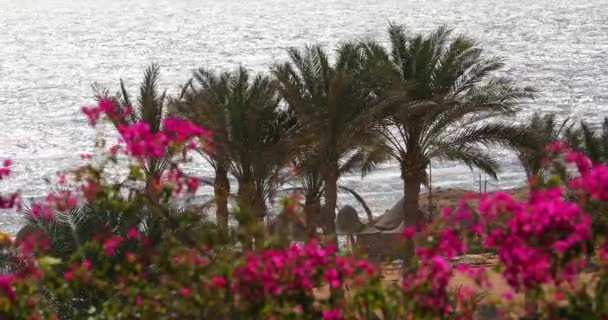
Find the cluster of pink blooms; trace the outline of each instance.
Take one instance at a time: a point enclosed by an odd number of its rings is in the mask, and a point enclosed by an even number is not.
[[[88,118],[91,125],[95,126],[101,117],[105,114],[111,120],[116,123],[121,137],[121,141],[126,147],[126,153],[138,159],[149,158],[163,158],[167,153],[169,148],[175,144],[180,145],[187,144],[189,148],[196,148],[200,147],[192,140],[198,137],[203,143],[203,147],[210,147],[211,131],[197,126],[189,121],[176,118],[168,118],[163,121],[163,130],[160,132],[154,132],[149,124],[141,121],[131,124],[124,120],[133,113],[132,107],[128,107],[123,109],[119,108],[116,103],[110,100],[101,100],[96,107],[83,107],[82,110]],[[119,147],[112,150],[117,151]]]
[[[164,120],[163,125],[163,132],[171,142],[172,141],[179,143],[185,143],[195,137],[210,139],[212,135],[211,131],[197,126],[190,121],[171,117]]]
[[[192,122],[175,118],[168,118],[163,121],[163,128],[162,132],[153,132],[148,124],[141,121],[131,125],[119,125],[118,130],[121,135],[121,140],[126,146],[126,150],[128,154],[136,158],[161,158],[166,156],[171,146],[187,144],[187,147],[191,149],[199,147],[193,140],[196,138],[201,139],[206,147],[210,142],[211,132],[195,125]]]
[[[132,107],[127,107],[122,110],[117,106],[115,102],[106,99],[98,102],[98,106],[88,107],[82,107],[82,111],[87,117],[90,125],[95,126],[103,114],[107,115],[110,120],[116,122],[121,122],[127,117],[133,114],[133,110]]]
[[[0,209],[9,209],[20,205],[19,198],[19,193],[15,192],[7,196],[0,195]],[[0,169],[0,180],[2,180],[11,175],[11,171],[10,167],[13,163],[9,160],[4,160]]]
[[[323,320],[339,320],[343,319],[344,316],[342,311],[336,308],[332,308],[334,309],[322,311],[322,314]]]
[[[249,301],[257,301],[275,296],[296,294],[312,295],[313,288],[320,287],[322,283],[327,283],[333,288],[341,287],[346,279],[354,279],[356,285],[364,284],[365,278],[377,274],[377,269],[365,260],[358,260],[352,257],[341,257],[335,255],[335,246],[323,247],[314,240],[305,245],[294,244],[284,250],[269,250],[259,253],[249,252],[244,259],[244,265],[236,269],[234,273],[235,280],[232,286],[233,291]]]
[[[571,152],[566,156],[566,161],[576,164],[577,167],[580,173],[580,176],[575,178],[570,181],[570,186],[575,189],[581,190],[584,194],[588,194],[593,199],[608,202],[608,165],[602,164],[592,165],[591,161],[588,158],[581,154],[576,152]]]
[[[480,212],[486,233],[485,247],[497,249],[500,260],[505,266],[503,275],[508,283],[517,290],[535,287],[548,282],[571,281],[582,266],[582,261],[575,259],[565,260],[573,250],[585,250],[585,245],[591,238],[591,217],[584,213],[577,204],[563,200],[562,189],[558,188],[544,190],[534,190],[528,202],[517,202],[509,194],[499,193],[492,196],[483,197],[480,202]]]
[[[170,190],[172,196],[177,196],[185,192],[192,195],[196,193],[200,185],[200,179],[196,177],[192,177],[186,176],[178,167],[174,167],[163,173],[160,177],[156,177],[152,182],[150,191],[155,195],[159,195],[163,190]]]
[[[51,220],[55,218],[55,212],[68,212],[73,209],[78,205],[79,199],[72,192],[67,190],[57,192],[49,193],[46,198],[45,201],[33,204],[31,208],[31,216],[37,219],[44,219]]]
[[[50,242],[48,238],[40,232],[35,232],[20,240],[11,244],[15,246],[18,250],[17,255],[10,258],[12,263],[19,266],[18,270],[14,271],[13,273],[0,275],[0,297],[4,296],[8,297],[11,301],[15,301],[17,297],[15,289],[15,284],[26,278],[32,277],[38,281],[43,277],[42,271],[38,268],[38,264],[35,260],[34,257],[36,253],[50,251]]]
[[[13,287],[13,284],[17,278],[14,274],[9,274],[5,275],[0,275],[0,291],[1,291],[12,301],[14,301],[16,297],[16,293]]]
[[[461,239],[459,232],[456,228],[447,227],[435,232],[424,228],[422,232],[427,241],[426,245],[419,244],[415,251],[416,255],[419,260],[415,270],[404,275],[401,284],[406,297],[416,297],[417,307],[424,309],[434,310],[441,314],[453,311],[449,304],[448,293],[448,285],[451,278],[453,277],[455,269],[450,262],[451,259],[466,252],[466,245]],[[404,231],[403,236],[411,240],[415,237],[416,231],[414,227],[409,227]],[[444,210],[443,220],[449,220],[453,219],[454,212],[451,210]]]
[[[462,265],[453,267],[449,260],[467,252],[463,236],[468,233],[473,233],[482,238],[484,248],[497,251],[501,262],[504,266],[503,275],[511,287],[518,291],[536,287],[546,283],[572,282],[574,278],[585,266],[585,254],[590,249],[586,247],[591,238],[591,217],[585,213],[577,203],[566,201],[563,188],[552,188],[544,190],[533,190],[528,201],[516,201],[510,194],[498,192],[492,195],[482,195],[479,204],[479,215],[472,213],[465,197],[456,210],[445,208],[438,228],[431,230],[422,229],[426,242],[417,244],[416,255],[420,262],[413,272],[405,275],[401,285],[407,296],[417,296],[418,306],[446,312],[451,312],[447,291],[448,283],[456,270],[472,275],[480,282],[488,281],[483,276]],[[604,201],[604,197],[608,189],[608,171],[605,165],[592,166],[590,160],[580,154],[570,152],[566,157],[567,161],[576,164],[582,175],[570,183],[596,199]],[[547,147],[549,151],[563,152],[563,144],[556,143]],[[416,228],[407,228],[403,234],[406,238],[414,239]]]
[[[128,154],[137,158],[161,158],[165,156],[168,147],[169,141],[163,133],[159,132],[152,132],[150,125],[144,122],[138,122],[131,125],[122,124],[118,126],[118,130],[121,136],[121,140],[126,146],[126,150]]]
[[[64,279],[67,281],[72,281],[77,280],[86,283],[90,281],[91,276],[89,271],[91,271],[93,267],[91,262],[85,259],[81,264],[73,263],[71,264],[69,270],[64,273]]]

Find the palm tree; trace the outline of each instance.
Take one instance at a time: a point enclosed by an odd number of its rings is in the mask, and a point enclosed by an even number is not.
[[[516,103],[532,96],[533,91],[529,88],[518,88],[510,78],[495,75],[504,65],[499,58],[484,58],[482,50],[471,40],[463,35],[450,39],[451,30],[443,26],[428,35],[409,35],[403,26],[391,24],[388,31],[390,42],[390,51],[380,50],[381,46],[371,41],[363,43],[364,51],[374,68],[377,96],[390,97],[395,100],[387,105],[383,128],[383,134],[391,156],[400,163],[401,175],[404,182],[404,217],[406,225],[414,225],[424,217],[418,216],[420,186],[426,179],[426,169],[431,159],[458,161],[470,167],[477,167],[495,178],[498,167],[497,163],[483,147],[498,144],[510,145],[519,143],[522,134],[517,126],[485,122],[486,120],[516,112]]]
[[[292,139],[297,133],[298,127],[291,113],[278,107],[280,99],[269,77],[260,74],[251,79],[248,71],[241,67],[235,72],[217,77],[211,73],[200,69],[195,76],[201,84],[204,92],[205,83],[222,83],[211,94],[223,95],[222,104],[226,119],[226,130],[225,149],[228,155],[229,162],[227,167],[230,174],[235,177],[239,185],[237,193],[237,201],[241,209],[252,213],[261,220],[267,213],[267,203],[285,178],[283,169],[291,158]]]
[[[560,123],[556,118],[556,114],[546,114],[542,116],[538,113],[534,113],[529,122],[523,125],[522,128],[529,142],[530,146],[523,146],[516,149],[517,155],[528,178],[534,177],[542,173],[543,167],[542,162],[548,155],[544,147],[555,140],[565,140],[574,142],[579,140],[580,134],[574,128],[574,124],[567,118]]]
[[[288,50],[290,61],[283,64],[275,65],[272,69],[279,91],[291,110],[295,113],[305,134],[313,143],[304,157],[303,168],[305,172],[305,178],[302,182],[306,190],[306,203],[307,217],[314,217],[321,190],[325,201],[320,219],[321,226],[326,234],[335,234],[335,213],[338,189],[338,179],[345,173],[363,165],[369,169],[376,161],[370,155],[378,154],[373,152],[378,144],[379,134],[375,132],[371,114],[373,103],[366,83],[358,76],[362,71],[359,64],[359,57],[356,45],[348,43],[338,48],[336,62],[332,65],[325,51],[320,46],[308,46],[303,51],[293,48]]]
[[[595,163],[608,163],[608,117],[605,117],[601,127],[597,130],[593,130],[589,124],[584,121],[580,121],[580,127],[573,130],[574,132],[573,137],[567,140],[575,150],[581,151]]]
[[[230,73],[224,73],[217,75],[203,69],[201,69],[194,73],[196,84],[191,81],[185,86],[180,97],[171,101],[171,112],[184,117],[198,125],[210,129],[213,133],[213,149],[204,148],[199,150],[214,170],[214,178],[213,182],[214,192],[214,200],[216,208],[216,220],[218,225],[226,229],[228,225],[229,212],[228,205],[228,200],[230,193],[230,182],[228,178],[228,172],[230,160],[227,148],[230,137],[229,119],[226,106],[230,93],[229,89]]]
[[[96,84],[93,85],[96,101],[107,100],[113,101],[119,112],[129,114],[125,117],[111,117],[110,119],[116,128],[121,125],[129,125],[139,122],[144,122],[148,124],[152,132],[155,133],[162,131],[162,124],[165,115],[166,97],[166,92],[159,92],[158,87],[158,83],[160,75],[160,67],[155,64],[151,64],[145,71],[144,78],[139,87],[139,94],[137,98],[137,105],[134,105],[123,81],[124,80],[120,80],[120,89],[115,95],[111,95],[108,89],[102,87]],[[148,158],[143,165],[143,168],[147,183],[167,169],[169,165],[168,159],[164,159]],[[134,108],[133,112],[126,112]]]

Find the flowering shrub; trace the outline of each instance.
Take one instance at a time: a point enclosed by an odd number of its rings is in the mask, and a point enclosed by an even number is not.
[[[0,281],[0,319],[425,319],[473,319],[480,304],[490,304],[492,300],[482,301],[478,296],[491,287],[485,269],[454,263],[454,258],[466,254],[472,242],[478,243],[483,250],[497,253],[498,262],[495,268],[513,290],[536,301],[528,310],[509,312],[505,305],[497,304],[503,318],[526,314],[548,319],[603,319],[608,316],[608,242],[592,233],[594,218],[587,211],[606,204],[608,185],[608,168],[604,165],[594,165],[582,155],[570,152],[558,143],[548,147],[554,155],[555,177],[534,183],[528,201],[517,201],[505,192],[481,196],[476,207],[476,197],[466,197],[454,208],[445,208],[442,215],[429,225],[404,229],[400,240],[415,244],[415,256],[403,271],[402,279],[396,285],[383,281],[382,269],[360,257],[339,255],[334,244],[315,240],[302,244],[287,243],[284,238],[264,237],[256,251],[244,250],[238,230],[225,230],[208,221],[186,202],[177,208],[175,198],[186,199],[196,194],[201,180],[186,175],[179,168],[192,148],[211,148],[211,132],[182,119],[167,118],[159,132],[153,132],[146,123],[117,121],[130,115],[130,108],[120,111],[111,101],[103,100],[95,107],[82,108],[93,126],[105,117],[119,123],[120,140],[108,152],[108,158],[97,163],[85,155],[86,164],[59,178],[61,188],[28,208],[28,218],[35,231],[17,242],[0,233],[0,255],[3,265]],[[109,179],[107,171],[110,165],[121,165],[115,158],[119,152],[132,159],[126,177]],[[162,159],[170,164],[152,177],[140,173],[150,159]],[[457,272],[473,279],[477,288],[455,287],[450,283]],[[16,194],[0,197],[1,208],[18,206],[20,197]],[[297,209],[297,196],[285,200],[286,211],[292,214]],[[0,180],[10,175],[10,162],[5,162],[0,171]],[[565,168],[570,165],[576,167],[579,174],[566,179]],[[597,269],[592,274],[584,271],[591,264]]]

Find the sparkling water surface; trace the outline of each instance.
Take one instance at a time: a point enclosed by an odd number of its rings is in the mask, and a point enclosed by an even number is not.
[[[115,90],[121,77],[135,91],[147,64],[156,61],[162,68],[161,87],[173,92],[188,79],[192,70],[198,67],[233,70],[239,63],[252,70],[265,71],[271,64],[286,59],[285,48],[317,43],[333,48],[339,42],[350,38],[369,37],[385,40],[385,30],[389,20],[406,24],[412,32],[427,31],[445,23],[477,39],[489,52],[507,58],[507,72],[523,84],[534,86],[542,92],[537,100],[525,106],[517,121],[524,121],[534,110],[553,111],[563,116],[583,117],[597,124],[608,112],[608,0],[518,0],[506,1],[484,0],[400,0],[396,1],[348,0],[301,1],[255,0],[153,0],[124,1],[114,0],[65,0],[0,0],[0,158],[11,158],[15,164],[15,177],[1,183],[0,190],[21,190],[25,197],[40,197],[48,191],[45,180],[52,179],[57,171],[80,164],[79,154],[92,151],[96,132],[88,127],[79,107],[92,103],[91,83],[98,82]],[[343,184],[354,188],[362,194],[374,212],[381,213],[401,196],[401,182],[395,164],[386,164],[363,180],[356,174],[343,178]],[[476,189],[478,174],[460,165],[435,163],[433,171],[435,186]],[[503,169],[499,180],[490,183],[491,188],[520,186],[524,181],[523,174],[515,157],[504,150],[495,150]],[[4,213],[0,219],[0,230],[15,232],[21,224],[19,214]],[[197,171],[202,175],[211,175],[209,168],[200,162]],[[346,195],[341,198],[341,203],[355,201]]]

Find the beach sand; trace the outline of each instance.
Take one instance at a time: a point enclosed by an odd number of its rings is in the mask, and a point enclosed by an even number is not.
[[[429,209],[429,194],[427,193],[420,195],[419,200],[421,208],[425,211],[437,213],[443,208],[457,205],[460,200],[467,194],[473,194],[477,196],[478,192],[456,188],[435,188],[432,193],[432,202],[434,211]],[[500,190],[487,193],[500,192],[505,192],[510,194],[517,200],[525,200],[529,192],[529,186],[525,186],[523,187]]]

